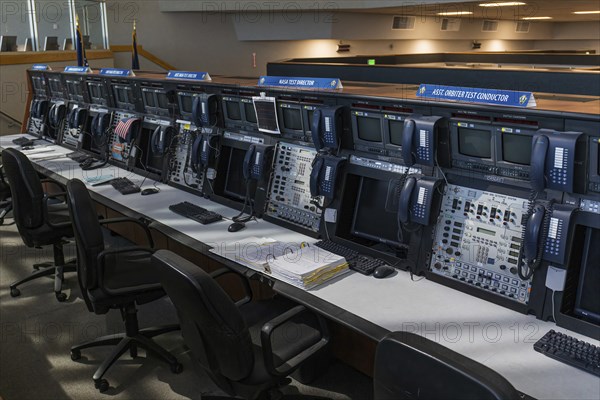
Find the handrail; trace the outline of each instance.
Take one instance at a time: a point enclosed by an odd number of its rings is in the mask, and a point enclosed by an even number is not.
[[[0,57],[0,65],[8,65],[27,64],[60,62],[77,60],[76,51],[45,51],[43,52],[11,52],[3,53]],[[87,50],[87,56],[88,60],[105,59],[113,57],[111,50]]]
[[[9,121],[19,126],[22,126],[22,122],[19,121],[13,117],[3,111],[0,110],[0,115],[5,118],[11,120]]]
[[[138,45],[138,54],[164,69],[168,71],[171,70],[176,70],[177,68],[156,56],[148,51],[144,49],[142,45]],[[111,45],[110,47],[113,52],[132,52],[132,45]]]

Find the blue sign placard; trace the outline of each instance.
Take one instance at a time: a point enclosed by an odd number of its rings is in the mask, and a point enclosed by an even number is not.
[[[324,78],[302,77],[292,77],[270,76],[261,76],[259,79],[258,86],[277,87],[304,89],[310,89],[331,90],[343,88],[341,80],[337,78]]]
[[[82,66],[84,67],[74,66],[66,66],[64,72],[73,73],[79,73],[83,74],[88,73],[92,70],[88,67]]]
[[[38,71],[51,71],[51,68],[48,66],[50,65],[42,64],[36,64],[31,67],[31,70]]]
[[[196,81],[210,81],[211,79],[210,75],[206,72],[201,72],[179,71],[169,71],[167,75],[167,79],[191,80]]]
[[[453,101],[510,106],[515,107],[534,107],[536,104],[533,93],[529,92],[476,88],[447,86],[430,84],[421,84],[416,97],[421,97],[442,100]]]
[[[104,68],[100,70],[100,75],[109,76],[125,77],[130,76],[135,76],[132,70],[128,69],[106,68]]]

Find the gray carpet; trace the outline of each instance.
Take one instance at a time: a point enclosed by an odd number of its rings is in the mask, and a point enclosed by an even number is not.
[[[15,226],[0,226],[0,397],[5,400],[52,399],[201,399],[203,395],[224,395],[207,376],[195,371],[178,332],[160,336],[155,340],[175,355],[185,368],[182,374],[173,375],[166,365],[150,357],[141,349],[138,359],[132,359],[125,355],[105,375],[112,387],[103,395],[95,389],[91,378],[97,367],[109,352],[111,347],[83,350],[81,360],[75,362],[70,359],[69,346],[106,334],[121,332],[123,328],[119,312],[113,311],[101,317],[89,312],[81,298],[75,274],[68,274],[65,286],[70,299],[65,303],[57,303],[53,291],[53,280],[47,277],[21,286],[22,295],[16,299],[9,296],[9,283],[32,272],[32,264],[52,260],[51,248],[28,249],[22,243]],[[365,375],[335,361],[324,376],[309,386],[303,386],[295,381],[283,390],[286,394],[308,394],[333,399],[347,399],[368,400],[372,398],[372,382]],[[141,308],[139,312],[140,328],[176,322],[176,316],[172,305],[168,299],[164,298]],[[74,257],[74,245],[67,245],[66,252],[67,257]]]

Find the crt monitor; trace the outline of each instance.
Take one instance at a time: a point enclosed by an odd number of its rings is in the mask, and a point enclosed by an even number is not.
[[[598,261],[600,258],[600,228],[596,227],[588,226],[585,230],[582,256],[574,310],[574,314],[586,320],[596,324],[600,324],[600,296],[598,292],[598,282],[600,282],[600,264]]]
[[[178,99],[180,114],[185,117],[191,118],[193,110],[193,106],[194,98],[192,93],[186,92],[178,92]]]
[[[247,151],[237,148],[229,147],[229,155],[227,165],[228,174],[225,179],[224,194],[236,200],[243,201],[246,195],[246,184],[242,174],[243,162]]]
[[[170,113],[169,106],[169,102],[167,94],[164,90],[160,89],[146,88],[142,88],[142,98],[144,105],[145,111],[147,114],[154,115],[168,116]]]
[[[379,148],[383,149],[384,145],[383,138],[383,118],[381,113],[354,110],[351,112],[352,120],[354,146],[356,150],[370,151]]]
[[[85,102],[83,92],[82,81],[75,79],[67,79],[66,82],[67,91],[69,96],[69,99],[78,102]]]
[[[531,160],[532,140],[532,136],[512,133],[502,133],[502,161],[522,165],[530,165]]]
[[[18,50],[17,45],[17,36],[9,36],[4,35],[0,36],[0,52],[14,52]]]
[[[463,127],[459,126],[457,130],[458,146],[458,152],[462,155],[469,157],[477,158],[492,159],[492,149],[491,145],[492,141],[491,131],[487,129],[479,129]]]
[[[384,121],[385,145],[386,149],[393,151],[400,152],[402,148],[402,143],[404,130],[404,126],[406,115],[392,114],[386,114],[385,113],[383,123]]]
[[[228,123],[238,124],[242,122],[243,118],[241,104],[240,98],[236,97],[224,96],[222,100],[223,100],[223,109],[225,122]]]
[[[303,118],[303,112],[302,105],[298,103],[280,102],[279,101],[278,106],[280,129],[282,133],[303,137],[305,128]]]
[[[106,90],[102,82],[88,82],[88,92],[90,97],[91,103],[99,105],[107,105],[107,97]]]
[[[112,86],[113,92],[116,108],[130,110],[135,110],[135,101],[132,90],[128,85],[123,85],[120,84]]]
[[[256,111],[254,107],[254,105],[251,99],[244,99],[242,100],[244,113],[244,118],[247,123],[254,125],[256,125],[258,120],[257,119]]]
[[[52,98],[64,98],[64,95],[62,83],[59,77],[49,77],[48,80],[48,84],[50,89],[50,93]]]

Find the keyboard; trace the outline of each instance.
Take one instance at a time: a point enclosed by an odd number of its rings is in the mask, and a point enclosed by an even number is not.
[[[132,182],[127,178],[116,178],[109,182],[112,186],[122,194],[125,195],[137,193],[141,191],[140,187]]]
[[[17,145],[18,146],[32,146],[34,143],[35,139],[30,139],[26,137],[20,137],[12,140],[13,144]]]
[[[600,377],[600,348],[589,343],[573,338],[575,337],[551,330],[534,344],[534,350],[568,365],[578,368],[594,375]]]
[[[222,220],[222,215],[205,209],[201,207],[191,203],[187,202],[180,203],[169,206],[170,210],[180,215],[198,222],[205,225],[216,222]]]
[[[385,262],[374,258],[359,254],[358,252],[340,244],[329,240],[323,240],[314,244],[318,247],[345,258],[349,265],[349,268],[362,274],[369,275],[373,273],[376,268],[386,264]]]
[[[72,152],[67,154],[66,156],[76,162],[81,163],[87,159],[91,158],[90,157],[90,156],[82,152],[77,152]]]

